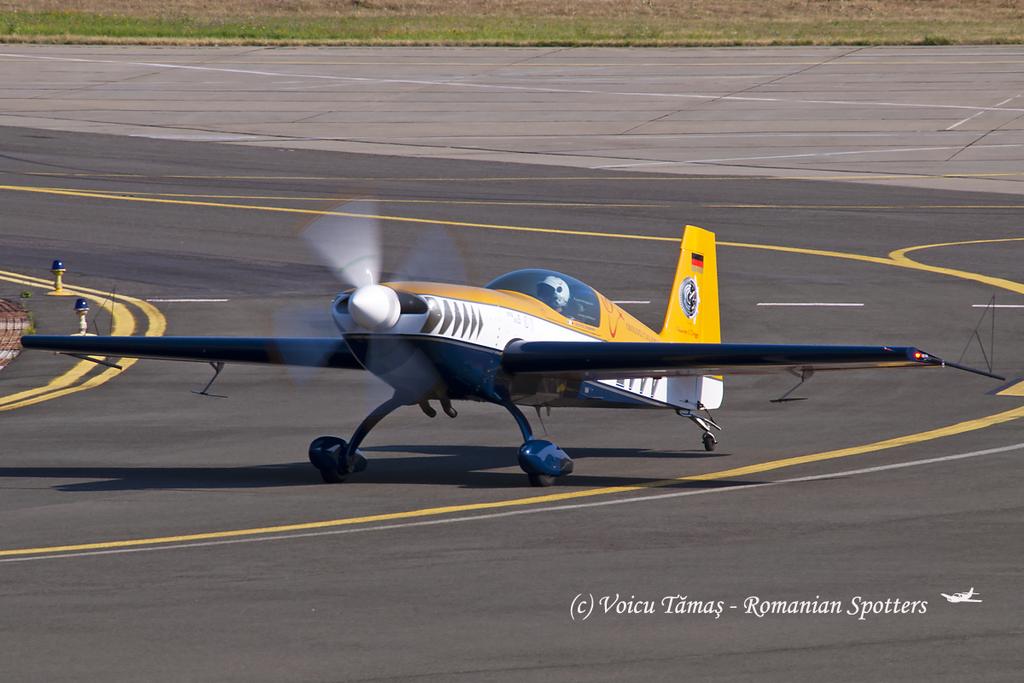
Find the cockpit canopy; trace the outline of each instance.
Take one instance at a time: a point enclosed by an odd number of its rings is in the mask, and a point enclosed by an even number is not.
[[[600,325],[600,304],[596,292],[586,284],[572,277],[553,271],[541,269],[524,269],[511,272],[498,277],[485,286],[489,289],[518,292],[535,298],[565,317],[593,326]]]

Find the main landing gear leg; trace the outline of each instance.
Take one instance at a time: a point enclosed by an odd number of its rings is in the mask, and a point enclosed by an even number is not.
[[[326,483],[338,483],[343,481],[348,474],[365,470],[367,463],[365,457],[358,451],[358,447],[372,429],[386,416],[408,402],[394,396],[376,408],[361,422],[348,442],[336,436],[321,436],[311,442],[309,449],[309,461],[317,468]]]
[[[537,487],[549,486],[555,483],[556,478],[570,474],[573,470],[573,460],[555,444],[546,440],[534,439],[531,427],[524,414],[511,401],[502,403],[515,419],[523,435],[524,443],[519,449],[518,462],[521,468],[527,474],[530,485]]]
[[[688,409],[679,409],[675,412],[680,416],[688,418],[702,430],[702,442],[705,450],[709,452],[714,450],[718,442],[717,438],[712,431],[712,428],[721,431],[722,427],[715,422],[711,417],[709,413],[705,410],[705,416],[699,415]]]

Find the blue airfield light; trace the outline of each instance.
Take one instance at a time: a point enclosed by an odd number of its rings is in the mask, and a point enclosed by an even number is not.
[[[74,305],[74,310],[79,313],[88,313],[89,309],[89,305],[88,301],[84,298],[78,298]]]
[[[51,272],[54,278],[53,290],[46,293],[49,295],[64,296],[69,294],[63,289],[63,276],[66,271],[64,263],[59,259],[53,259],[51,267]]]

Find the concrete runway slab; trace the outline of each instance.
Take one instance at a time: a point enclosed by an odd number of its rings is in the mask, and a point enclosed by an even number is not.
[[[20,679],[205,680],[599,680],[696,678],[734,680],[1017,680],[1021,666],[1021,397],[987,395],[998,383],[951,370],[816,375],[803,391],[811,400],[787,405],[767,402],[793,385],[786,377],[730,380],[721,417],[728,429],[719,451],[705,453],[692,426],[664,413],[555,411],[546,427],[577,460],[577,473],[551,491],[569,499],[507,506],[531,494],[514,462],[518,433],[501,412],[482,405],[461,406],[458,420],[430,419],[409,409],[382,423],[367,442],[372,468],[341,486],[322,485],[305,459],[306,443],[320,433],[345,433],[367,411],[379,390],[356,372],[291,373],[275,368],[229,367],[217,386],[229,399],[203,399],[190,394],[209,378],[206,366],[142,361],[98,388],[1,413],[1,635],[8,674]],[[64,258],[70,282],[141,298],[228,298],[218,303],[157,303],[172,334],[273,334],[323,307],[337,286],[296,238],[309,216],[275,209],[327,209],[354,197],[377,197],[389,215],[438,221],[474,284],[526,265],[557,268],[581,277],[613,298],[652,301],[632,308],[647,324],[658,324],[676,253],[669,243],[635,238],[678,236],[685,222],[712,228],[721,240],[722,313],[726,340],[909,343],[955,359],[981,317],[975,303],[1021,303],[1019,198],[1005,195],[764,178],[683,176],[270,148],[6,128],[0,130],[0,269],[45,278],[50,259]],[[574,622],[573,600],[592,595],[656,601],[675,595],[723,606],[720,614],[602,614]],[[270,532],[124,546],[119,541],[416,512],[417,516],[298,530],[305,538]],[[0,394],[25,390],[68,368],[70,360],[41,354],[21,357],[0,375]],[[997,313],[995,369],[1018,377],[1024,317],[1010,308]],[[750,597],[787,601],[841,600],[843,613],[755,616],[744,605]],[[420,242],[423,226],[390,220],[385,227],[386,270],[395,271]],[[927,612],[859,616],[844,613],[859,598],[927,602]],[[41,332],[62,331],[75,323],[65,301],[36,297]],[[109,541],[111,555],[3,551]],[[919,266],[887,256],[896,249],[966,240],[1009,240],[908,251]],[[863,302],[856,308],[763,307],[760,302]],[[981,604],[948,604],[939,594],[975,586]],[[654,486],[658,481],[718,472],[719,478]],[[593,495],[595,489],[625,485],[639,489]],[[795,464],[777,461],[814,453],[823,457]],[[0,280],[0,296],[24,286]],[[984,362],[976,346],[965,360]]]
[[[1024,123],[1024,53],[1019,46],[707,49],[219,48],[13,46],[0,53],[0,120],[8,125],[172,139],[215,140],[234,144],[538,164],[688,174],[793,176],[1020,194],[1024,177],[1024,143],[1017,132]],[[719,134],[718,147],[709,150],[701,138]]]

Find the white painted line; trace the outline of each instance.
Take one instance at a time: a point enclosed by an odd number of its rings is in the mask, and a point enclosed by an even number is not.
[[[987,112],[979,111],[957,122],[945,129],[948,131],[953,130],[966,123],[983,114]]]
[[[1009,309],[1024,308],[1024,304],[994,304],[996,305],[988,304],[973,304],[971,308],[1002,308]]]
[[[957,122],[946,129],[947,131],[956,129],[961,125],[987,112],[979,111]],[[1021,96],[1019,94],[1005,99],[993,107],[998,108]]]
[[[761,302],[756,304],[757,306],[776,307],[805,307],[809,306],[818,307],[863,307],[865,303],[848,303],[826,302]]]
[[[230,300],[226,298],[147,298],[146,301],[156,303],[216,303],[227,302]]]
[[[135,133],[128,136],[132,137],[174,141],[222,142],[231,142],[251,140],[267,140],[268,136],[228,134],[175,134],[153,133]]]
[[[0,559],[0,563],[21,562],[167,550],[183,549],[329,536],[417,527],[433,526],[499,518],[647,502],[700,495],[736,493],[756,489],[791,484],[834,479],[993,455],[1024,449],[1023,443],[951,455],[808,476],[789,478],[775,481],[678,491],[668,493],[603,500],[594,502],[567,504],[431,520],[267,536],[154,546],[91,551]]]
[[[645,140],[665,138],[669,139],[684,138],[688,140],[697,139],[746,138],[804,138],[823,137],[828,138],[843,137],[858,138],[895,137],[907,138],[907,133],[865,132],[819,133],[761,132],[755,131],[751,132],[709,133],[689,133],[685,132],[665,134],[649,133],[625,133],[588,135],[588,139],[599,139],[605,137],[618,137],[627,136],[641,138]]]
[[[614,300],[613,303],[621,305],[638,304],[636,305],[649,304],[652,302],[649,300]]]
[[[658,166],[678,164],[705,164],[736,161],[748,161],[824,157],[872,154],[882,154],[923,151],[962,150],[964,145],[948,146],[863,150],[762,156],[700,159],[676,161],[657,161],[593,166],[592,169],[607,169],[646,166]],[[1024,147],[1024,144],[1005,144],[1001,145],[994,145],[972,146],[971,149],[985,149],[991,147]]]
[[[1024,108],[1019,109],[946,104],[837,100],[794,99],[729,95],[713,95],[671,92],[638,92],[612,91],[473,83],[447,80],[396,79],[295,73],[176,64],[45,56],[16,53],[0,53],[0,58],[30,59],[52,61],[88,63],[100,63],[151,68],[217,72],[238,74],[351,82],[421,85],[548,93],[587,94],[602,96],[647,97],[678,99],[689,99],[796,104],[816,104],[849,107],[884,107],[963,110],[968,111],[1018,111],[1024,113]]]

